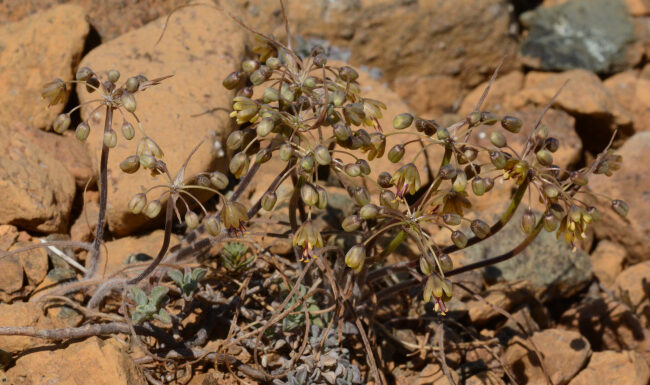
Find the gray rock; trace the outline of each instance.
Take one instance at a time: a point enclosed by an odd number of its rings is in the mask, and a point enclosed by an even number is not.
[[[611,73],[625,66],[627,46],[634,40],[634,24],[623,2],[619,0],[577,0],[550,7],[537,9],[521,15],[521,23],[530,30],[520,49],[524,63],[534,68],[544,70],[567,70],[577,68],[584,68],[597,73]]]
[[[543,230],[538,236],[523,252],[508,260],[482,269],[482,273],[488,282],[527,280],[531,283],[532,289],[542,300],[547,300],[560,297],[569,297],[585,287],[592,277],[592,268],[589,256],[584,250],[577,248],[574,252],[562,238],[558,240],[555,234]],[[473,262],[497,256],[512,250],[525,239],[525,235],[520,228],[521,216],[525,208],[521,206],[512,219],[500,232],[484,241],[467,249],[466,254],[469,261]],[[537,213],[537,219],[541,214]]]

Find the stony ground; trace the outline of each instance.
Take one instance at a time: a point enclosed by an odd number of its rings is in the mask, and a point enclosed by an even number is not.
[[[547,384],[548,378],[555,385],[620,384],[646,385],[650,379],[650,104],[650,36],[650,3],[643,0],[555,0],[355,1],[287,0],[287,13],[298,50],[308,51],[311,44],[324,44],[332,56],[362,69],[361,81],[369,95],[387,103],[384,126],[390,127],[393,115],[407,111],[441,123],[454,122],[472,111],[502,57],[506,59],[486,101],[486,110],[520,116],[530,125],[559,88],[565,86],[543,121],[562,142],[554,158],[563,169],[588,164],[616,132],[614,146],[624,157],[623,169],[610,178],[596,175],[588,186],[629,203],[630,213],[624,220],[606,210],[610,200],[596,197],[593,203],[602,206],[603,219],[592,228],[587,239],[575,252],[549,234],[542,235],[520,256],[501,265],[457,277],[479,295],[467,292],[454,298],[448,317],[463,324],[476,338],[471,344],[459,335],[445,341],[445,354],[454,382],[468,384]],[[175,0],[143,1],[28,1],[0,1],[0,187],[0,250],[9,251],[47,239],[92,240],[98,209],[97,183],[87,183],[95,175],[99,149],[92,135],[87,145],[77,142],[71,130],[59,136],[50,129],[63,104],[47,108],[40,95],[42,85],[56,77],[70,80],[79,66],[87,65],[99,71],[115,67],[123,73],[141,72],[150,77],[174,74],[139,107],[145,127],[155,127],[155,137],[166,150],[166,161],[176,169],[195,144],[191,139],[211,135],[218,142],[233,128],[228,115],[230,98],[220,83],[248,52],[252,36],[222,13],[209,8],[187,8],[172,16],[164,38],[157,44],[167,14],[185,1]],[[148,383],[134,358],[143,355],[120,338],[71,340],[47,349],[38,338],[0,336],[0,381],[13,384],[65,384],[90,383],[131,384]],[[50,250],[36,249],[0,259],[0,325],[52,328],[80,325],[83,317],[70,307],[58,306],[44,311],[33,298],[46,288],[78,277],[76,273]],[[422,313],[402,314],[399,305],[379,316],[387,325],[390,338],[379,337],[378,347],[388,381],[399,384],[448,384],[440,363],[430,358],[431,336]],[[152,182],[117,173],[110,175],[109,237],[105,249],[105,275],[118,271],[126,258],[135,253],[155,254],[163,236],[158,224],[134,219],[126,206],[133,193]],[[235,0],[225,7],[258,31],[286,36],[278,1]],[[460,265],[505,251],[519,242],[517,228],[504,228],[502,237],[467,250],[454,262]],[[234,375],[208,365],[182,380],[194,384],[235,383]],[[507,188],[499,186],[476,208],[482,218],[491,218],[501,213]],[[194,157],[191,174],[216,167],[226,170],[227,156],[207,150]],[[247,198],[255,202],[276,171],[271,168],[252,187]],[[131,148],[117,146],[108,167],[115,169]],[[272,245],[273,254],[289,254],[291,245],[281,241]],[[69,103],[93,98],[80,88]],[[81,109],[81,117],[93,119],[89,110]],[[183,243],[182,234],[176,234],[171,243]],[[252,360],[243,348],[239,360]],[[85,253],[72,253],[81,262]]]

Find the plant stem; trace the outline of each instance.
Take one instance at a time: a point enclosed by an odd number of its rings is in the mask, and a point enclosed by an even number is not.
[[[99,254],[100,246],[103,242],[107,202],[108,188],[107,173],[109,149],[103,141],[103,134],[102,136],[102,147],[100,161],[99,201],[99,211],[96,229],[96,234],[93,242],[89,260],[89,267],[84,277],[86,279],[92,278],[96,275],[99,264]],[[107,104],[105,116],[104,135],[112,129],[113,108]]]
[[[162,245],[157,256],[147,268],[135,278],[128,281],[127,280],[127,284],[132,285],[136,284],[145,278],[159,265],[166,253],[168,249],[170,243],[172,224],[174,204],[174,199],[171,195],[167,201],[164,234],[163,244]]]

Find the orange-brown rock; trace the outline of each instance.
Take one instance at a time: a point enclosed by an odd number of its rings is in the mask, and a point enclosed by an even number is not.
[[[599,242],[595,250],[591,253],[591,257],[594,275],[597,277],[601,284],[612,290],[615,278],[622,270],[627,253],[624,247],[610,241],[604,240]]]
[[[524,74],[518,71],[514,71],[506,74],[498,74],[497,78],[492,85],[485,100],[482,105],[481,111],[489,111],[498,114],[508,114],[513,112],[510,107],[513,96],[522,89],[524,82]],[[474,110],[489,83],[489,79],[477,86],[465,96],[458,112],[461,116],[465,116]]]
[[[400,77],[396,78],[392,87],[399,96],[412,108],[414,112],[424,117],[436,119],[445,112],[449,112],[455,110],[462,99],[464,92],[462,84],[458,78],[447,75],[412,75],[410,76]]]
[[[0,143],[0,188],[3,196],[0,202],[0,224],[12,224],[27,229],[42,232],[63,232],[67,229],[69,216],[75,192],[75,184],[74,179],[61,163],[35,145],[23,134],[0,125],[0,135],[3,139]]]
[[[638,316],[626,305],[615,300],[604,298],[589,298],[582,303],[565,311],[559,319],[559,327],[576,331],[588,339],[594,351],[611,350],[619,351],[624,350],[633,350],[642,354],[650,360],[650,332],[641,322]]]
[[[17,22],[0,25],[0,100],[0,125],[6,125],[15,121],[21,122],[37,128],[47,128],[64,107],[65,103],[47,108],[47,102],[41,99],[42,86],[57,78],[69,81],[73,76],[73,69],[80,58],[89,29],[83,8],[73,5],[62,5],[33,15]]]
[[[569,381],[583,366],[591,354],[591,349],[588,341],[576,332],[557,329],[548,329],[535,333],[531,338],[542,357],[544,366],[553,384],[566,385]],[[514,337],[504,355],[504,360],[509,367],[518,382],[530,385],[548,384],[534,349],[522,338]]]
[[[627,351],[618,352],[610,351],[594,352],[588,364],[568,385],[590,385],[594,384],[629,385],[646,385],[650,377],[650,370],[647,362],[643,359],[639,353]]]
[[[643,131],[650,130],[650,80],[639,76],[635,71],[627,71],[615,75],[605,80],[603,84],[618,102],[622,106],[631,114],[635,131]]]
[[[103,340],[96,336],[80,342],[75,342],[62,349],[44,350],[31,353],[23,356],[16,360],[16,365],[7,371],[7,377],[11,383],[17,385],[60,384],[132,385],[144,385],[148,383],[141,371],[119,343],[111,339]]]

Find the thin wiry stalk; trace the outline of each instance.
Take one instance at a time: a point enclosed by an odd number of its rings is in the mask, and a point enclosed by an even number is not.
[[[102,137],[102,147],[100,161],[99,199],[99,211],[96,229],[95,239],[93,241],[89,259],[89,266],[84,278],[87,279],[94,277],[96,275],[99,265],[99,256],[100,246],[103,242],[108,193],[108,165],[109,149],[103,141],[103,134]],[[104,134],[112,130],[113,107],[107,104],[105,116]]]

